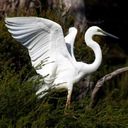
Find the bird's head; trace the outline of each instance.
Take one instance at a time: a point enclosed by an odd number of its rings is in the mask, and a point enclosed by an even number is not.
[[[115,38],[119,39],[118,38],[118,37],[115,36],[107,32],[106,32],[97,26],[93,26],[91,27],[87,30],[85,35],[90,36],[91,37],[95,35],[108,36]]]

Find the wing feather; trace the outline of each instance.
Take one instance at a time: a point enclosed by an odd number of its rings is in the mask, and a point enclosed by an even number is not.
[[[77,29],[75,27],[71,27],[70,29],[69,27],[69,32],[67,36],[65,36],[65,40],[67,48],[71,56],[75,63],[76,61],[74,54],[74,44],[77,33]]]
[[[66,58],[68,61],[71,60],[71,57],[67,49],[64,38],[62,29],[60,25],[50,20],[42,18],[34,17],[15,17],[13,18],[5,18],[6,25],[8,29],[8,30],[12,35],[13,39],[14,38],[24,46],[28,48],[28,50],[32,63],[33,66],[36,67],[44,60],[47,58],[48,62],[49,61],[53,53],[56,52]]]

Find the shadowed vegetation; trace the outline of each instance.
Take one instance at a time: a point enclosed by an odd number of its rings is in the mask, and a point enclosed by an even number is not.
[[[111,80],[106,82],[99,93],[99,100],[97,104],[94,108],[89,108],[87,107],[90,101],[90,97],[88,96],[80,100],[73,99],[71,105],[70,109],[67,110],[67,114],[64,114],[64,111],[66,100],[67,91],[63,90],[55,91],[39,100],[35,94],[39,80],[35,81],[29,79],[36,74],[34,70],[31,65],[27,50],[12,38],[4,25],[4,18],[0,22],[0,84],[0,128],[6,128],[4,127],[13,128],[54,128],[52,127],[59,128],[103,128],[124,128],[128,127],[128,96],[127,98],[128,90],[127,83],[128,73],[121,74]],[[81,60],[85,62],[90,63],[94,60],[94,55],[92,51],[84,44],[84,32],[82,33],[78,33],[75,46],[75,55],[77,60]],[[40,16],[43,17],[48,18],[57,22],[63,26],[65,36],[68,29],[72,24],[74,20],[73,16],[66,17],[67,22],[64,22],[65,17],[62,17],[60,13],[57,13],[57,10],[53,11],[48,10],[47,12],[43,12]],[[103,61],[100,67],[96,72],[92,74],[91,79],[95,84],[98,80],[106,74],[120,67],[128,65],[127,60],[125,65],[114,65],[116,66],[106,64],[107,60],[103,58]],[[93,37],[100,43],[103,51],[103,56],[107,54],[109,47],[105,44],[106,38]],[[77,90],[79,90],[79,84],[76,85]],[[25,15],[25,12],[19,15]],[[36,16],[36,13],[31,14]],[[74,98],[76,93],[74,91]],[[15,16],[15,14],[12,15]]]

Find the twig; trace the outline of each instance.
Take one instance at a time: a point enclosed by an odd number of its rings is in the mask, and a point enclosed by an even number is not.
[[[96,85],[93,90],[91,97],[91,101],[89,105],[89,107],[93,107],[95,103],[95,99],[98,92],[101,87],[103,86],[104,82],[111,79],[115,76],[124,72],[128,71],[128,66],[126,67],[124,67],[116,70],[111,73],[108,74],[103,77],[99,80],[98,81],[96,84]]]

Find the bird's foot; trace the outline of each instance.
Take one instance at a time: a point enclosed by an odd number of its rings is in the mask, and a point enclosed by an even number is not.
[[[70,101],[67,101],[64,111],[64,114],[67,115],[67,111],[66,113],[67,109],[71,108],[70,107]]]

